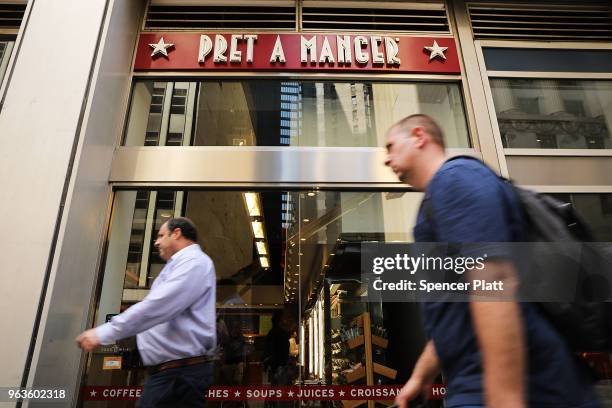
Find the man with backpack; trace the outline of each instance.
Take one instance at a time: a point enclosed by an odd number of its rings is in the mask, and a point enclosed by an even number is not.
[[[538,407],[600,407],[589,380],[577,365],[570,349],[564,340],[533,304],[519,303],[512,299],[503,301],[432,302],[422,304],[425,328],[430,338],[409,379],[396,399],[399,408],[406,408],[409,401],[427,390],[441,370],[445,375],[447,388],[446,407]],[[425,193],[414,230],[415,242],[479,243],[518,241],[514,226],[521,225],[522,210],[512,186],[502,181],[486,166],[478,160],[466,157],[450,158],[446,155],[442,130],[432,118],[426,115],[418,114],[405,117],[388,131],[386,165],[392,169],[400,180]],[[516,288],[518,275],[512,262],[503,256],[486,259],[484,276],[505,282],[505,288]]]

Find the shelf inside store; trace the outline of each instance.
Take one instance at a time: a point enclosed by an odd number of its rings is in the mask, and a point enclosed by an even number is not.
[[[362,366],[350,372],[347,372],[345,375],[347,382],[348,383],[350,384],[360,380],[366,377],[366,371],[365,367]]]
[[[376,335],[372,335],[372,344],[382,348],[385,349],[388,347],[388,339]]]
[[[361,314],[357,316],[352,320],[351,324],[359,327],[363,327],[363,318],[364,314]]]
[[[362,345],[364,345],[365,339],[364,335],[360,335],[347,340],[347,342],[349,349],[353,349]],[[388,346],[388,340],[378,336],[372,335],[372,344],[381,348],[386,349]]]
[[[365,338],[363,335],[359,335],[359,336],[354,337],[347,340],[348,347],[351,349],[353,349],[362,345],[364,345]]]
[[[397,375],[397,371],[395,370],[375,362],[373,364],[373,369],[374,373],[382,375],[390,379],[395,379]]]

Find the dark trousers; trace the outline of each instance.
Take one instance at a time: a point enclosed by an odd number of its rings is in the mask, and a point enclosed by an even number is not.
[[[189,407],[196,407],[201,408],[205,406],[205,394],[213,381],[213,364],[208,362],[200,364],[169,369],[151,375],[145,383],[143,392],[140,398],[138,407],[142,408]]]

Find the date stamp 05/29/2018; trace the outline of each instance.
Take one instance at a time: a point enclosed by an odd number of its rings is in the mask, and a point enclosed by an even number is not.
[[[51,401],[55,402],[64,401],[68,401],[69,396],[66,389],[54,387],[41,388],[19,387],[0,387],[0,402],[8,402],[29,401],[33,400],[40,401]]]

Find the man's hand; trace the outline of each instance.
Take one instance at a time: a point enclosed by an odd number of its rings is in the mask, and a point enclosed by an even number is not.
[[[82,333],[75,339],[78,344],[80,348],[87,352],[90,352],[98,346],[100,345],[100,341],[96,333],[95,329],[89,329]]]
[[[440,367],[438,358],[433,341],[429,340],[417,362],[411,376],[394,400],[395,404],[400,408],[408,408],[408,402],[421,394],[425,395],[427,391],[426,387],[429,386],[439,372]]]
[[[411,377],[402,388],[400,392],[396,397],[394,403],[399,408],[408,408],[408,402],[414,399],[424,392],[424,386],[421,380],[416,378]]]

